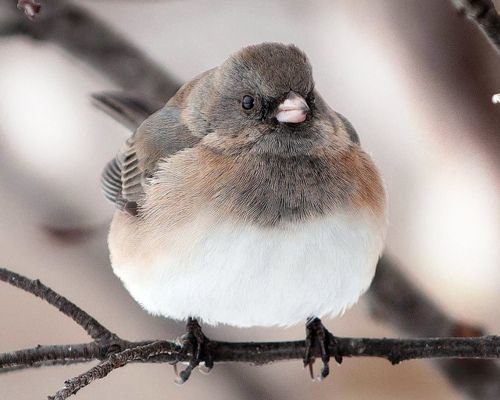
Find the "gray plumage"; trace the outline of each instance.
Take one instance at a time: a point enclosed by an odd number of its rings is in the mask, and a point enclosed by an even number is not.
[[[108,163],[102,175],[102,187],[106,197],[120,209],[134,215],[140,212],[145,190],[158,168],[158,163],[186,149],[199,146],[240,160],[249,155],[247,179],[231,182],[227,180],[227,186],[217,191],[217,203],[239,204],[236,208],[246,209],[247,217],[261,224],[274,224],[284,219],[301,219],[328,211],[346,202],[353,189],[343,167],[322,154],[322,146],[327,147],[331,135],[337,136],[342,145],[331,151],[339,157],[349,158],[351,147],[358,147],[359,139],[352,125],[342,116],[330,109],[315,90],[311,67],[304,53],[294,46],[275,43],[267,43],[256,46],[250,46],[235,54],[219,67],[205,72],[182,87],[164,107],[146,119],[124,145],[115,159]],[[299,124],[279,123],[276,119],[278,111],[277,106],[285,100],[290,93],[294,93],[306,100],[310,110],[305,121]],[[111,110],[122,112],[131,104],[130,117],[121,119],[132,124],[142,117],[136,100],[128,101],[125,96],[124,107],[113,98]],[[256,105],[250,110],[241,109],[242,98],[249,93],[253,96]],[[201,140],[207,136],[207,143]]]

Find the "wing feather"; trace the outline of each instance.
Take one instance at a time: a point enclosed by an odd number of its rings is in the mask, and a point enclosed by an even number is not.
[[[117,156],[106,165],[101,177],[101,187],[106,198],[115,204],[117,208],[133,215],[137,214],[138,206],[144,193],[145,185],[149,184],[147,178],[153,175],[156,169],[158,161],[167,157],[185,148],[193,146],[201,140],[200,136],[193,135],[187,127],[180,122],[180,109],[177,101],[173,103],[177,105],[168,104],[160,110],[148,117],[125,143],[120,150]],[[140,99],[136,98],[128,101],[125,94],[119,96],[115,94],[112,98],[114,111],[118,109],[117,103],[127,105],[134,104],[135,110],[147,110],[150,105],[139,106]],[[135,114],[129,112],[129,122],[138,121],[141,117],[139,111]]]

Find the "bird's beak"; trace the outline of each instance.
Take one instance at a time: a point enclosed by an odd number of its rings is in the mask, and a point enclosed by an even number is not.
[[[292,91],[290,91],[288,95],[284,101],[279,105],[277,110],[276,119],[281,123],[300,123],[305,120],[310,109],[307,103],[303,97],[299,95]]]

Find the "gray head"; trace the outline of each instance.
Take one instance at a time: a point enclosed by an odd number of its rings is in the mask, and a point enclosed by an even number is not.
[[[305,54],[295,46],[276,43],[265,43],[244,48],[232,56],[219,67],[203,78],[195,91],[196,104],[200,104],[195,115],[193,110],[191,122],[198,117],[198,127],[214,134],[206,138],[212,147],[236,153],[246,150],[259,153],[271,153],[283,155],[294,155],[306,153],[314,146],[324,141],[325,132],[333,132],[335,123],[332,119],[332,112],[315,92],[311,66]]]
[[[223,80],[226,91],[232,88],[232,93],[237,94],[246,115],[252,116],[262,120],[271,119],[277,115],[277,106],[293,93],[307,100],[312,100],[314,85],[312,74],[312,68],[305,54],[293,45],[285,45],[277,43],[265,43],[258,45],[246,47],[234,55],[223,64],[220,70],[223,75]],[[245,95],[254,98],[254,107],[246,110],[245,104],[242,100]]]

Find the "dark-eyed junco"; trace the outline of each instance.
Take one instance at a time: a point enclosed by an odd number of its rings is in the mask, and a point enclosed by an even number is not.
[[[383,244],[386,227],[385,194],[379,173],[370,158],[361,148],[356,132],[346,118],[332,110],[315,90],[311,66],[305,54],[293,45],[266,43],[243,48],[219,66],[198,76],[183,86],[165,106],[145,120],[105,169],[102,183],[106,196],[118,206],[108,235],[112,266],[131,294],[146,310],[157,315],[188,321],[189,335],[195,357],[181,376],[184,381],[208,347],[196,319],[209,324],[226,324],[240,327],[263,326],[287,326],[308,320],[306,364],[312,364],[311,348],[320,337],[320,348],[335,338],[324,329],[318,317],[335,317],[354,304],[371,283]],[[328,353],[323,349],[323,377],[328,374]]]

